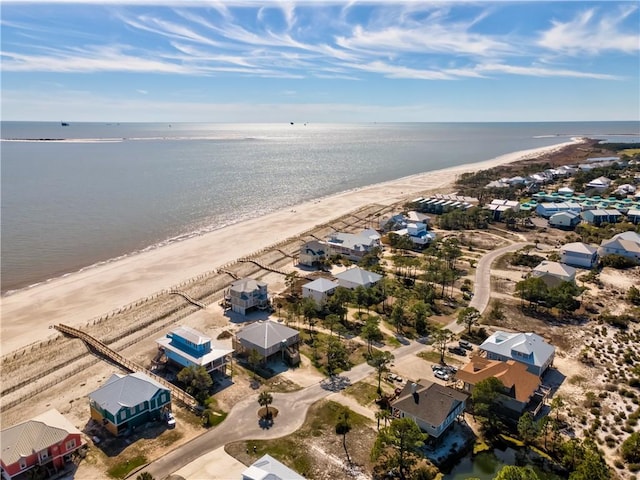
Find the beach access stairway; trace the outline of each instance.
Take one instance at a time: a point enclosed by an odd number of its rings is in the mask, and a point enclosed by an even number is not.
[[[185,392],[181,389],[141,366],[127,359],[98,340],[82,331],[63,324],[54,325],[55,329],[66,335],[78,338],[94,351],[106,358],[115,364],[131,372],[142,372],[171,391],[172,398],[190,409],[194,409],[199,405],[195,398]]]
[[[190,296],[184,292],[174,289],[169,292],[171,294],[179,295],[192,304],[201,308],[204,309],[206,308],[206,305],[194,299]]]
[[[253,259],[249,258],[240,258],[239,257],[238,262],[245,263],[251,263],[255,265],[264,270],[270,271],[276,273],[286,276],[289,272],[275,268]]]

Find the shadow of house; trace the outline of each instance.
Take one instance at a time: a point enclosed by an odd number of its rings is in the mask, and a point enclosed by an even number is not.
[[[300,361],[299,348],[300,340],[300,336],[298,331],[279,323],[268,320],[266,321],[259,321],[248,325],[238,332],[233,340],[233,348],[239,356],[247,356],[254,350],[259,354],[263,364],[276,357],[285,361],[290,365],[297,365]]]

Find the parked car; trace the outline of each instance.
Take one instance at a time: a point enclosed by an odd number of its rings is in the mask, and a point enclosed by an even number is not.
[[[442,365],[438,364],[433,364],[431,367],[434,372],[438,370],[442,370],[444,367]]]
[[[442,370],[436,370],[434,373],[435,376],[440,379],[447,381],[450,379],[449,375]]]
[[[169,428],[174,428],[176,424],[176,421],[174,416],[171,412],[167,412],[165,415],[165,419],[167,424]]]
[[[448,351],[451,353],[456,354],[462,356],[466,356],[466,350],[458,346],[451,346],[453,347],[448,347]]]
[[[458,368],[454,366],[446,366],[444,369],[444,371],[450,373],[448,374],[453,375],[458,372]]]
[[[473,346],[468,341],[464,340],[461,340],[458,342],[460,347],[467,350],[473,350]]]

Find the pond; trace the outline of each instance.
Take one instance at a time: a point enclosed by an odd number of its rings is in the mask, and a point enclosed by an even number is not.
[[[510,447],[503,450],[495,449],[491,451],[482,452],[474,456],[470,453],[453,466],[450,472],[445,474],[442,480],[465,480],[471,477],[475,477],[481,480],[492,480],[500,469],[506,465],[516,465],[520,462],[517,461],[518,452]],[[550,473],[544,472],[534,468],[540,480],[561,480],[561,477]]]

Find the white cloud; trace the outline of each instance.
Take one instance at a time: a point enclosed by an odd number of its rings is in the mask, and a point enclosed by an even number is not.
[[[520,66],[500,64],[482,64],[475,67],[475,70],[481,72],[493,72],[536,77],[556,77],[579,78],[585,78],[603,80],[617,80],[620,78],[614,75],[586,72],[563,69],[556,69],[534,66]]]
[[[552,27],[540,34],[540,38],[537,43],[541,46],[550,50],[571,55],[578,55],[582,54],[597,55],[607,51],[619,51],[630,54],[640,51],[640,36],[637,29],[640,18],[634,18],[635,30],[631,32],[625,32],[622,23],[630,16],[638,17],[638,7],[628,5],[624,8],[615,8],[598,17],[599,12],[595,9],[585,10],[570,21],[563,22],[556,20],[552,21]]]

